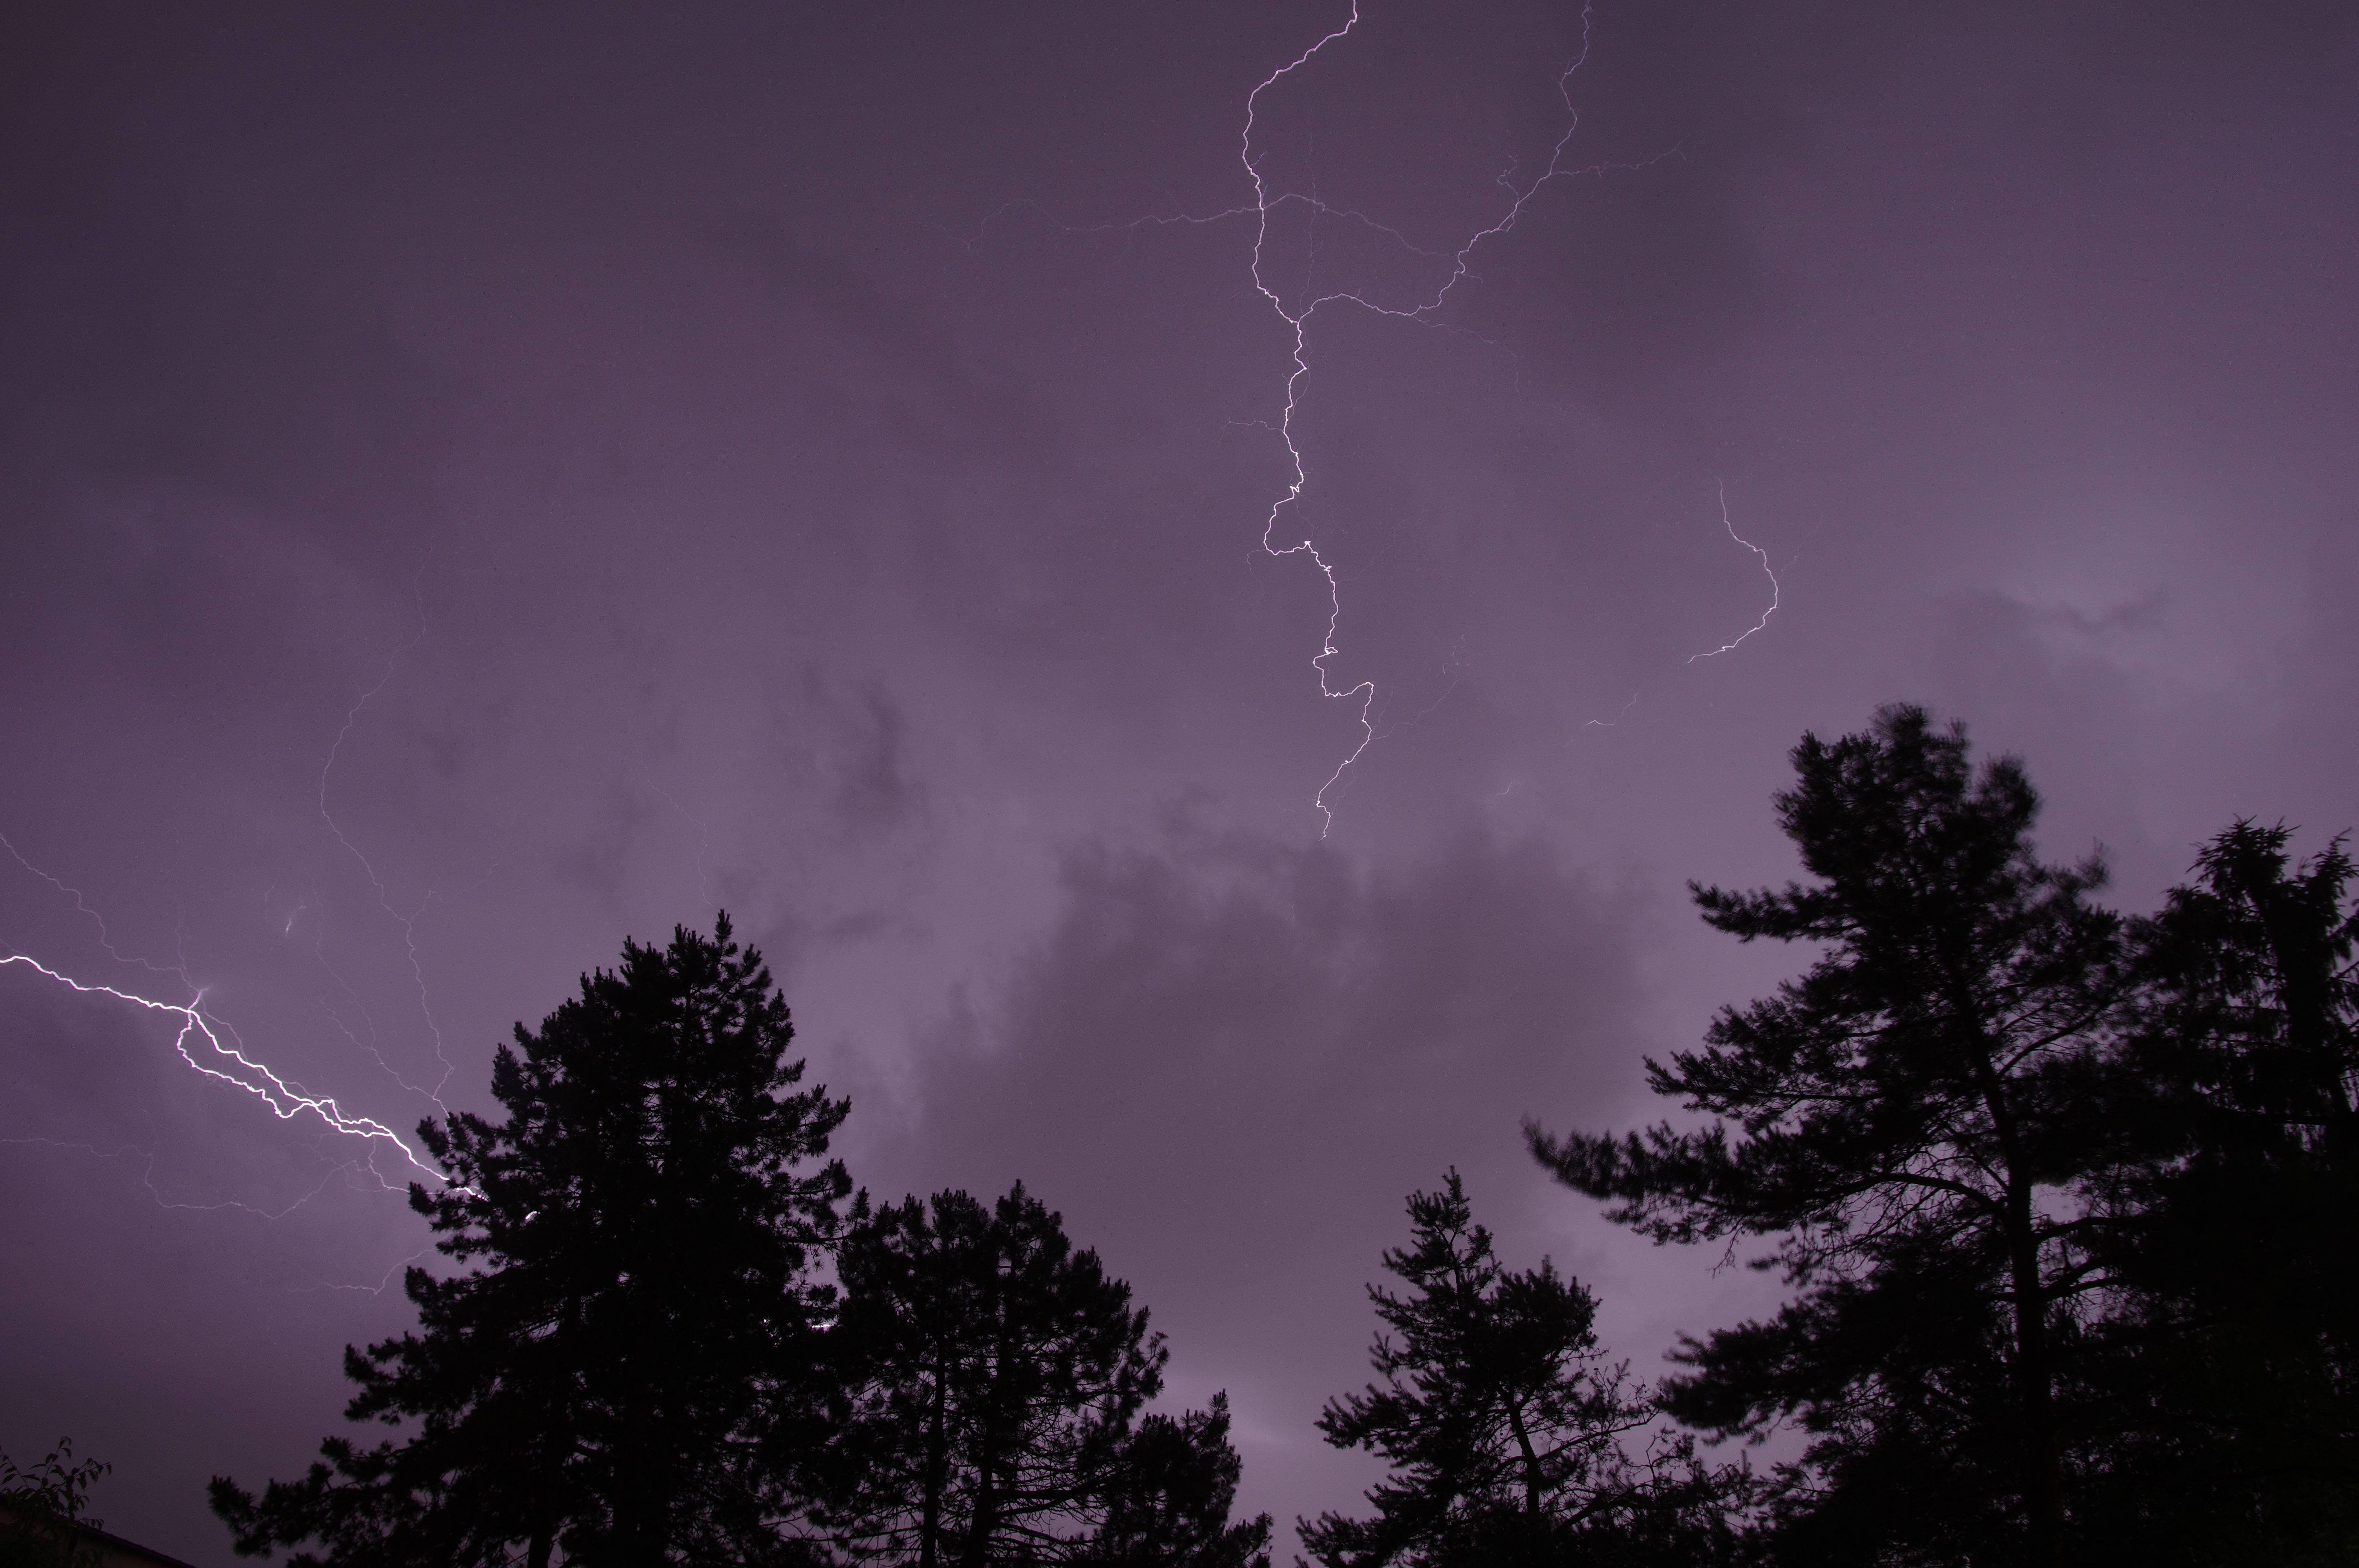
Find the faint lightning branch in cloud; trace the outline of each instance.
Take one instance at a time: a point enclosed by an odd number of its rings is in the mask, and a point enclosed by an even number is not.
[[[700,831],[700,846],[695,863],[704,908],[711,909],[717,907],[713,903],[706,863],[709,856],[711,830],[709,820],[690,811],[673,795],[654,782],[651,773],[643,768],[643,777],[649,789]]]
[[[1635,691],[1612,720],[1593,719],[1585,722],[1582,728],[1618,728],[1622,720],[1638,702],[1640,694]]]
[[[404,914],[392,904],[389,890],[364,853],[353,844],[328,808],[329,779],[339,753],[367,704],[393,680],[400,657],[415,649],[425,638],[430,626],[424,612],[419,585],[431,558],[431,544],[412,584],[413,597],[419,600],[419,628],[416,634],[388,654],[384,674],[354,701],[323,760],[319,778],[318,801],[319,813],[338,842],[360,866],[376,893],[381,908],[402,927],[407,955],[419,1006],[443,1071],[431,1090],[410,1086],[386,1060],[374,1043],[374,1025],[370,1027],[371,1041],[364,1042],[353,1036],[403,1088],[423,1094],[447,1114],[440,1092],[456,1068],[446,1054],[440,1029],[432,1013],[428,989],[417,946],[416,923],[439,896],[430,888],[409,914]]]
[[[310,1293],[324,1291],[353,1292],[380,1296],[391,1286],[397,1275],[402,1274],[431,1248],[430,1244],[389,1266],[376,1285],[339,1283],[319,1280],[310,1286],[288,1286],[289,1292]]]
[[[1077,225],[1059,219],[1038,202],[1027,198],[1008,201],[984,217],[973,233],[961,242],[971,254],[995,222],[1020,209],[1029,211],[1062,232],[1070,234],[1121,233],[1131,238],[1144,228],[1210,226],[1243,217],[1265,215],[1270,210],[1293,204],[1304,206],[1320,218],[1349,220],[1393,241],[1408,253],[1431,260],[1453,260],[1453,253],[1419,247],[1397,228],[1380,222],[1360,210],[1334,206],[1307,193],[1288,191],[1269,198],[1266,206],[1245,204],[1206,214],[1147,215],[1117,222]],[[1231,421],[1268,427],[1263,421]]]
[[[1780,585],[1767,550],[1740,536],[1734,529],[1729,514],[1724,482],[1715,477],[1723,524],[1733,541],[1758,557],[1772,589],[1771,600],[1756,623],[1730,642],[1717,648],[1693,655],[1686,662],[1690,665],[1730,652],[1766,628],[1779,604]]]
[[[1440,693],[1411,717],[1386,721],[1386,710],[1380,710],[1376,718],[1380,727],[1374,738],[1378,741],[1385,740],[1401,729],[1414,727],[1440,708],[1456,689],[1476,661],[1486,654],[1470,651],[1467,645],[1469,639],[1462,635],[1453,650],[1440,662],[1440,670],[1445,683]]]
[[[199,1074],[241,1090],[262,1103],[282,1121],[314,1117],[333,1133],[391,1144],[413,1168],[447,1183],[451,1178],[422,1162],[411,1145],[381,1121],[345,1112],[333,1098],[310,1094],[246,1054],[234,1028],[203,1010],[203,990],[190,985],[191,998],[188,1003],[163,1001],[106,985],[79,980],[23,954],[0,954],[0,968],[21,966],[80,995],[108,997],[148,1011],[169,1015],[178,1021],[174,1049]]]
[[[233,1208],[272,1221],[280,1220],[319,1195],[341,1173],[348,1173],[358,1167],[353,1162],[338,1164],[328,1171],[315,1187],[277,1211],[233,1200],[207,1203],[191,1203],[167,1198],[156,1184],[154,1170],[157,1156],[155,1151],[127,1144],[106,1150],[89,1143],[73,1143],[43,1138],[15,1137],[0,1139],[0,1145],[38,1146],[86,1153],[99,1159],[116,1159],[130,1155],[139,1156],[143,1163],[142,1181],[160,1208],[212,1213]]]
[[[137,963],[153,973],[168,974],[176,971],[166,969],[144,959],[130,959],[114,947],[112,937],[103,915],[88,904],[82,892],[29,861],[4,834],[0,834],[0,845],[25,871],[73,899],[77,912],[90,919],[98,928],[101,946],[118,962]]]

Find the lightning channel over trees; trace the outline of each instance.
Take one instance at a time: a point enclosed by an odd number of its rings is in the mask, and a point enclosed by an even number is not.
[[[365,1448],[336,1436],[301,1480],[272,1483],[258,1498],[224,1477],[213,1482],[213,1502],[244,1552],[319,1541],[295,1562],[504,1563],[519,1544],[527,1563],[662,1563],[676,1549],[723,1558],[766,1540],[781,1499],[756,1458],[770,1430],[822,1390],[821,1323],[832,1292],[814,1277],[812,1245],[833,1233],[850,1177],[824,1152],[849,1104],[799,1085],[804,1064],[786,1059],[793,1028],[759,955],[738,946],[724,914],[710,938],[680,928],[667,948],[626,943],[619,968],[583,977],[579,995],[496,1054],[491,1088],[509,1115],[497,1123],[464,1112],[422,1124],[419,1136],[456,1178],[446,1191],[411,1190],[445,1257],[473,1269],[445,1277],[414,1266],[405,1279],[421,1328],[346,1356],[351,1421],[417,1423],[408,1438]]]
[[[1110,1567],[1266,1568],[1269,1519],[1229,1521],[1240,1473],[1224,1395],[1202,1411],[1153,1411],[1169,1353],[1122,1282],[1021,1184],[990,1206],[960,1191],[874,1207],[827,1150],[850,1105],[803,1083],[788,1009],[758,952],[740,947],[723,914],[709,936],[679,927],[665,948],[626,942],[617,968],[582,977],[580,993],[496,1054],[491,1086],[505,1120],[459,1113],[419,1130],[453,1184],[410,1195],[458,1271],[408,1271],[419,1329],[345,1355],[350,1420],[411,1428],[372,1447],[332,1436],[304,1476],[254,1491],[216,1476],[211,1498],[242,1555],[291,1549],[298,1568],[570,1565],[1070,1563]]]
[[[1691,1119],[1619,1135],[1525,1130],[1545,1169],[1658,1244],[1701,1244],[1778,1274],[1790,1298],[1772,1317],[1681,1338],[1662,1381],[1636,1380],[1597,1338],[1595,1295],[1553,1265],[1507,1266],[1456,1173],[1408,1198],[1409,1244],[1383,1253],[1372,1384],[1328,1401],[1318,1432],[1386,1465],[1362,1516],[1329,1510],[1298,1529],[1321,1568],[1617,1565],[2349,1563],[2359,1508],[2359,1333],[2348,1250],[2330,1245],[2359,1197],[2359,910],[2344,841],[2297,859],[2291,828],[2240,820],[2212,839],[2152,916],[2105,907],[2103,860],[2050,864],[2031,838],[2041,802],[2018,759],[1974,757],[1963,728],[1902,704],[1833,741],[1805,735],[1774,809],[1810,880],[1756,892],[1690,886],[1705,922],[1740,939],[1809,943],[1813,961],[1768,999],[1722,1010],[1699,1048],[1647,1067]],[[1159,1408],[1169,1351],[1128,1289],[1021,1183],[988,1204],[960,1189],[875,1206],[827,1152],[849,1105],[803,1083],[785,1000],[723,917],[660,948],[636,944],[495,1061],[501,1121],[460,1113],[419,1129],[451,1184],[411,1194],[456,1271],[409,1271],[419,1330],[346,1355],[351,1419],[411,1428],[373,1447],[332,1437],[306,1476],[255,1493],[220,1477],[212,1497],[239,1551],[316,1565],[1041,1564],[1266,1568],[1270,1518],[1232,1519],[1241,1472],[1225,1393],[1198,1411]],[[1712,1449],[1792,1426],[1804,1444],[1766,1473]]]
[[[1455,1171],[1408,1199],[1409,1244],[1384,1251],[1371,1384],[1328,1401],[1317,1431],[1386,1464],[1364,1512],[1299,1521],[1300,1544],[1322,1568],[1776,1565],[2346,1563],[2359,1517],[2359,1282],[2337,1236],[2359,1195],[2359,908],[2344,841],[2297,859],[2290,827],[2234,822],[2148,917],[2106,907],[2103,858],[2051,864],[2032,840],[2041,800],[2017,758],[1975,758],[1963,727],[1897,704],[1856,735],[1802,738],[1774,811],[1810,881],[1751,892],[1690,884],[1704,921],[1738,939],[1809,944],[1810,966],[1767,999],[1721,1010],[1697,1048],[1647,1066],[1690,1119],[1618,1135],[1526,1128],[1526,1146],[1549,1173],[1657,1244],[1701,1245],[1778,1275],[1789,1298],[1773,1316],[1682,1337],[1660,1382],[1637,1380],[1597,1337],[1597,1297],[1550,1262],[1510,1268]],[[875,1206],[828,1151],[850,1105],[804,1083],[785,999],[726,918],[624,956],[495,1058],[501,1120],[458,1113],[419,1129],[451,1184],[411,1192],[453,1271],[408,1271],[419,1329],[346,1355],[350,1420],[410,1428],[371,1447],[334,1436],[305,1476],[254,1492],[217,1477],[212,1498],[238,1550],[321,1568],[666,1564],[1267,1568],[1270,1517],[1232,1519],[1241,1473],[1225,1392],[1196,1411],[1159,1408],[1169,1350],[1128,1288],[1021,1182],[990,1203],[958,1188]],[[1712,1450],[1788,1428],[1803,1445],[1766,1472]]]

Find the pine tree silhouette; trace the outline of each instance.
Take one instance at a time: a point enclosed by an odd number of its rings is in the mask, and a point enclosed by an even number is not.
[[[1513,1272],[1500,1264],[1453,1169],[1440,1191],[1410,1195],[1411,1247],[1385,1252],[1384,1268],[1411,1288],[1406,1295],[1372,1284],[1368,1293],[1391,1334],[1379,1334],[1370,1357],[1383,1382],[1330,1402],[1317,1424],[1332,1446],[1366,1448],[1387,1460],[1392,1473],[1368,1494],[1374,1517],[1355,1519],[1332,1512],[1299,1527],[1305,1548],[1326,1568],[1457,1565],[1712,1563],[1734,1548],[1721,1506],[1742,1475],[1714,1475],[1696,1462],[1691,1441],[1658,1434],[1633,1454],[1630,1442],[1658,1419],[1652,1400],[1597,1348],[1594,1296],[1544,1260],[1538,1270]]]
[[[1701,1050],[1647,1065],[1653,1088],[1717,1119],[1700,1129],[1558,1137],[1527,1128],[1532,1152],[1569,1186],[1616,1204],[1610,1216],[1660,1242],[1767,1237],[1796,1299],[1770,1321],[1718,1331],[1679,1354],[1693,1371],[1666,1384],[1666,1406],[1683,1422],[1714,1433],[1757,1433],[1790,1417],[1810,1433],[1810,1464],[1788,1498],[1796,1560],[1882,1562],[1899,1550],[1933,1561],[2061,1563],[2067,1519],[2064,1400],[2086,1295],[2102,1285],[2092,1215],[2116,1153],[2091,1115],[2109,1023],[2126,987],[2120,920],[2088,899],[2105,876],[2095,857],[2068,868],[2040,862],[2029,838],[2039,798],[2013,758],[1973,764],[1962,726],[1938,730],[1921,708],[1882,709],[1869,731],[1828,743],[1808,735],[1792,753],[1798,782],[1775,798],[1779,821],[1815,881],[1751,893],[1692,887],[1706,922],[1740,938],[1812,942],[1821,956],[1771,999],[1721,1012]]]
[[[1019,1184],[991,1206],[955,1190],[886,1207],[856,1229],[842,1251],[842,1313],[835,1333],[853,1401],[838,1455],[841,1487],[831,1513],[837,1544],[856,1561],[923,1565],[1079,1563],[1225,1568],[1266,1563],[1269,1519],[1227,1524],[1238,1475],[1223,1397],[1209,1411],[1137,1419],[1160,1389],[1168,1353],[1122,1281],[1107,1278],[1094,1250],[1075,1250],[1060,1219]]]
[[[459,1272],[409,1269],[405,1288],[419,1311],[419,1330],[346,1355],[351,1421],[414,1425],[408,1436],[367,1449],[337,1436],[302,1480],[271,1483],[258,1499],[223,1477],[212,1482],[212,1503],[245,1554],[314,1542],[294,1563],[453,1568],[525,1561],[626,1568],[678,1561],[790,1561],[802,1548],[781,1537],[783,1436],[822,1407],[826,1290],[810,1280],[811,1243],[832,1233],[850,1180],[822,1156],[848,1106],[800,1083],[788,1011],[757,952],[738,948],[724,914],[711,938],[679,928],[667,949],[625,943],[619,968],[583,977],[579,994],[496,1054],[491,1089],[508,1115],[497,1123],[463,1112],[419,1130],[452,1184],[409,1195]]]

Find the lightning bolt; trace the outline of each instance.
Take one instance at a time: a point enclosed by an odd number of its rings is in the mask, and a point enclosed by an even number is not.
[[[1377,690],[1373,678],[1340,687],[1332,671],[1343,612],[1342,588],[1336,566],[1299,519],[1310,474],[1295,427],[1310,373],[1312,322],[1321,310],[1348,308],[1398,321],[1464,333],[1515,357],[1505,346],[1438,319],[1439,313],[1469,272],[1477,248],[1511,233],[1542,189],[1558,180],[1644,168],[1678,154],[1677,146],[1647,159],[1575,165],[1566,160],[1580,121],[1571,93],[1571,81],[1590,55],[1593,9],[1582,6],[1580,46],[1555,80],[1564,124],[1543,168],[1526,177],[1512,156],[1493,179],[1507,197],[1498,217],[1446,251],[1414,244],[1403,231],[1356,209],[1329,205],[1313,192],[1273,189],[1254,144],[1264,96],[1360,27],[1359,0],[1353,0],[1346,19],[1262,80],[1247,96],[1238,153],[1253,194],[1251,202],[1204,215],[1149,215],[1116,224],[1066,224],[1029,200],[1007,202],[985,218],[967,244],[971,252],[993,222],[1020,206],[1036,212],[1065,233],[1136,232],[1145,228],[1207,224],[1249,217],[1256,225],[1249,265],[1252,285],[1291,337],[1290,364],[1278,420],[1231,420],[1273,432],[1284,449],[1289,476],[1265,519],[1260,548],[1271,557],[1302,557],[1317,570],[1327,589],[1330,616],[1311,664],[1321,697],[1356,705],[1357,740],[1313,796],[1324,839],[1334,826],[1332,800],[1351,771],[1377,739]],[[1417,256],[1447,263],[1447,272],[1428,297],[1386,304],[1348,288],[1313,294],[1307,284],[1292,307],[1265,272],[1265,254],[1274,213],[1294,202],[1308,207],[1313,224],[1329,218],[1360,223]]]
[[[80,980],[21,953],[0,953],[0,968],[21,966],[80,995],[108,997],[150,1012],[167,1014],[178,1020],[174,1048],[184,1062],[202,1076],[241,1090],[261,1102],[281,1121],[311,1117],[337,1134],[391,1144],[413,1168],[449,1184],[451,1178],[420,1160],[416,1150],[397,1133],[375,1119],[346,1113],[332,1097],[312,1095],[245,1054],[243,1041],[227,1022],[204,1011],[202,989],[192,985],[190,1000],[183,1003],[160,1000],[104,984]],[[201,1041],[212,1061],[201,1060],[191,1041]]]
[[[370,1153],[357,1163],[390,1190],[375,1163],[377,1144],[389,1144],[413,1170],[452,1186],[454,1179],[423,1161],[417,1149],[389,1126],[373,1118],[346,1111],[332,1096],[315,1094],[261,1062],[230,1022],[204,1008],[204,990],[190,978],[185,962],[170,967],[126,956],[115,946],[103,916],[75,889],[29,860],[2,834],[0,846],[26,871],[72,899],[76,910],[96,925],[102,947],[118,962],[177,979],[189,994],[187,1001],[174,1001],[74,977],[24,953],[0,950],[0,968],[21,967],[82,996],[104,997],[177,1020],[173,1050],[195,1072],[252,1096],[281,1121],[314,1120],[331,1133],[361,1140]],[[416,940],[416,922],[439,896],[432,892],[408,915],[394,907],[386,883],[335,818],[329,806],[330,777],[338,757],[366,706],[393,678],[402,655],[414,649],[428,633],[422,610],[419,633],[388,655],[384,674],[355,699],[321,762],[317,796],[319,812],[338,844],[358,862],[386,913],[401,926],[414,986],[443,1072],[431,1089],[410,1085],[375,1044],[376,1031],[363,1001],[314,941],[312,957],[349,997],[367,1032],[365,1039],[330,1007],[327,1014],[350,1043],[367,1053],[404,1090],[423,1095],[447,1114],[439,1094],[454,1070],[433,1015]],[[339,1171],[353,1171],[355,1163],[339,1164],[310,1192],[277,1214],[240,1203],[204,1205],[170,1202],[154,1188],[150,1153],[148,1187],[160,1205],[173,1208],[238,1207],[273,1220],[319,1195]]]
[[[1340,291],[1317,297],[1291,310],[1263,274],[1263,261],[1273,203],[1272,193],[1255,157],[1253,141],[1262,95],[1353,30],[1361,21],[1357,0],[1353,1],[1347,21],[1258,83],[1248,96],[1239,156],[1253,187],[1256,232],[1250,265],[1253,286],[1292,333],[1291,370],[1285,384],[1285,402],[1277,430],[1292,473],[1284,493],[1271,505],[1261,537],[1262,549],[1275,558],[1302,554],[1321,574],[1329,593],[1330,616],[1319,654],[1310,660],[1321,696],[1334,701],[1359,697],[1357,742],[1314,795],[1313,806],[1322,814],[1321,839],[1332,830],[1333,812],[1328,798],[1377,737],[1371,717],[1377,690],[1372,678],[1338,689],[1332,684],[1329,662],[1340,653],[1336,639],[1343,613],[1340,582],[1333,563],[1320,550],[1308,528],[1290,545],[1277,542],[1281,517],[1290,507],[1299,520],[1301,497],[1308,484],[1307,468],[1293,429],[1303,383],[1310,372],[1310,323],[1322,306],[1352,306],[1393,319],[1422,321],[1440,307],[1467,271],[1471,254],[1484,240],[1509,232],[1539,188],[1561,173],[1560,162],[1579,121],[1570,97],[1570,79],[1587,55],[1590,11],[1583,5],[1582,48],[1559,78],[1558,86],[1568,114],[1568,125],[1553,148],[1548,168],[1523,191],[1514,189],[1512,164],[1496,178],[1515,199],[1501,220],[1469,237],[1451,257],[1451,270],[1430,299],[1404,309],[1375,305],[1355,292]],[[1314,219],[1327,211],[1313,196]],[[1277,200],[1300,199],[1288,191]],[[1399,231],[1373,225],[1399,238]]]
[[[1730,652],[1767,627],[1778,606],[1781,589],[1779,582],[1767,550],[1742,537],[1734,529],[1729,513],[1724,481],[1715,477],[1723,524],[1733,541],[1757,557],[1772,589],[1771,601],[1756,623],[1730,642],[1715,649],[1694,654],[1686,662],[1690,665]]]

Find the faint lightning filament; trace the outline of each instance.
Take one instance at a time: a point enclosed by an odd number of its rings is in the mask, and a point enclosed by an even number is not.
[[[1780,585],[1767,550],[1743,538],[1734,529],[1729,514],[1724,482],[1715,476],[1723,524],[1731,539],[1758,557],[1772,589],[1771,600],[1757,622],[1732,641],[1717,648],[1693,655],[1687,661],[1688,665],[1730,652],[1766,627],[1779,603]]]

